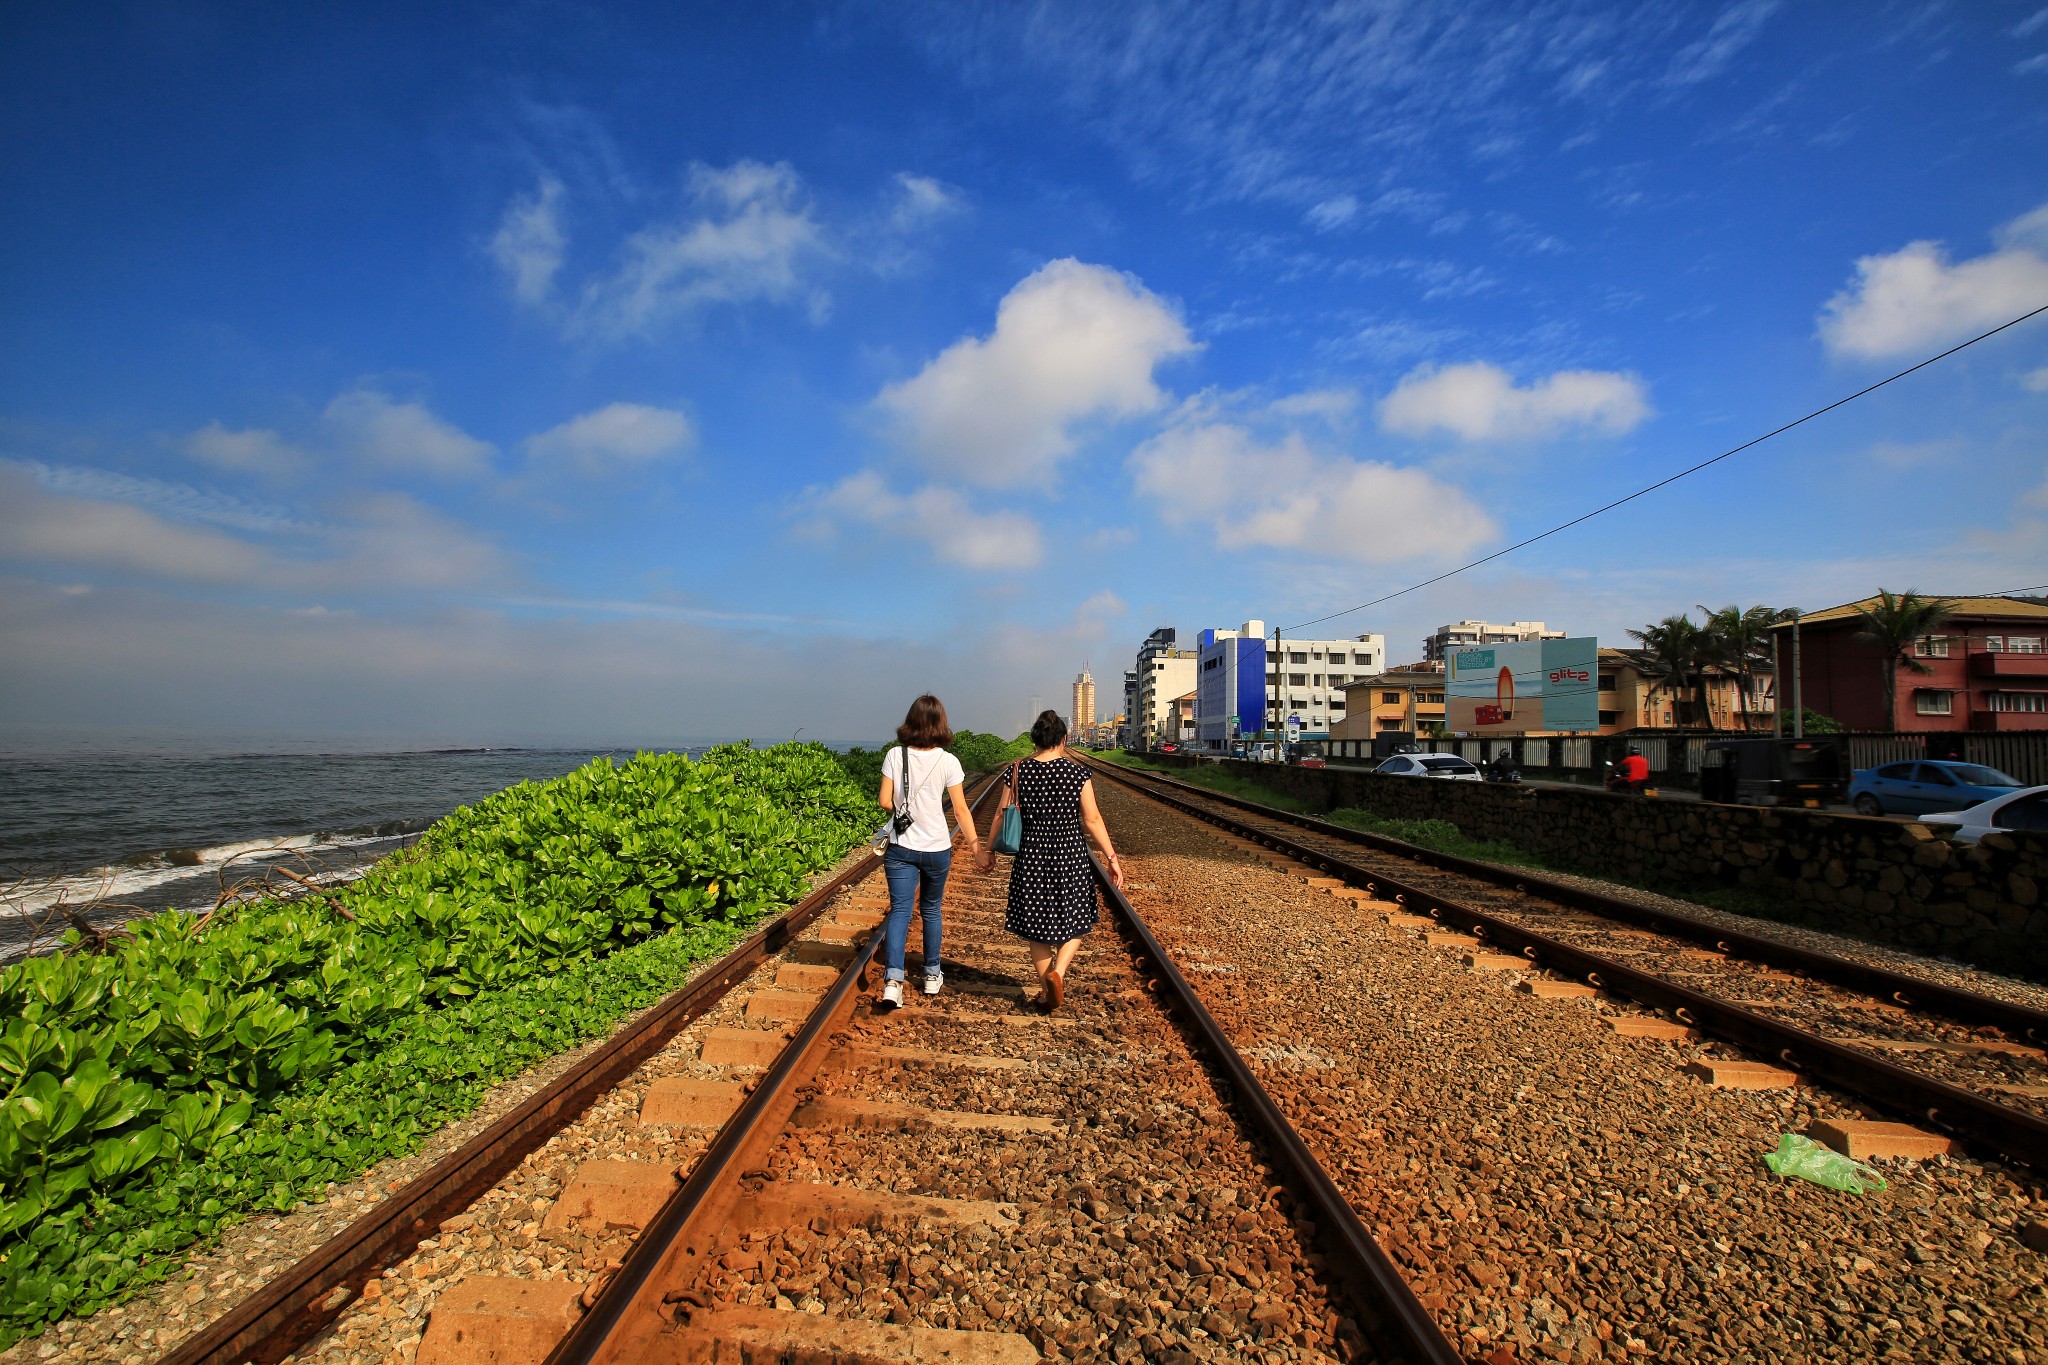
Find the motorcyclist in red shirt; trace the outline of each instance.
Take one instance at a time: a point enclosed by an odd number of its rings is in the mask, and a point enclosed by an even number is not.
[[[1636,746],[1630,746],[1625,756],[1608,782],[1609,790],[1624,794],[1642,794],[1647,787],[1649,780],[1649,765]]]

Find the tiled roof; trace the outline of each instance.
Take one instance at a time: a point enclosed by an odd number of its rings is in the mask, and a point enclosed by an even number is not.
[[[2048,623],[2048,606],[2002,597],[1959,597],[1946,599],[1952,615],[1968,617],[1991,617]],[[1868,598],[1801,616],[1800,625],[1805,626],[1857,618],[1857,609],[1874,605],[1880,600],[1876,595]],[[1774,629],[1787,629],[1790,623],[1782,623]]]

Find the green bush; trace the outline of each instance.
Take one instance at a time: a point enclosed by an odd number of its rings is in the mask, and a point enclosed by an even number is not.
[[[604,758],[557,780],[515,786],[439,821],[417,846],[329,896],[235,907],[207,924],[175,911],[131,923],[133,938],[100,955],[71,950],[0,970],[0,1194],[0,1348],[40,1322],[97,1308],[170,1271],[193,1241],[256,1208],[283,1207],[412,1143],[491,1083],[542,1057],[531,1040],[580,1039],[624,1009],[614,976],[630,977],[633,959],[603,968],[619,950],[660,935],[682,969],[803,892],[809,874],[832,863],[870,830],[873,807],[821,745],[717,748],[698,760],[646,753],[619,767]],[[424,1088],[377,1066],[409,1047],[425,1047],[447,1074]],[[352,1089],[361,1074],[388,1074],[381,1088]],[[480,1010],[498,1021],[479,1034]]]
[[[1015,758],[1029,755],[1034,750],[1027,734],[1006,742],[990,734],[963,730],[956,733],[950,749],[960,760],[966,773],[990,772]],[[834,756],[849,779],[870,799],[879,791],[883,758],[888,746],[873,751],[856,746]]]

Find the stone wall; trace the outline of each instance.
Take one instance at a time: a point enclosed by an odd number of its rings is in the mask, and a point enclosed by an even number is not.
[[[1319,812],[1350,806],[1390,818],[1449,820],[1469,837],[1504,842],[1576,871],[1665,888],[1716,886],[1747,888],[1766,900],[1775,918],[2048,981],[2048,909],[2041,896],[2048,883],[2048,832],[2017,831],[1990,835],[1977,846],[1954,844],[1934,827],[1855,815],[1619,796],[1593,791],[1507,786],[1229,761],[1219,765],[1242,779],[1297,797]]]

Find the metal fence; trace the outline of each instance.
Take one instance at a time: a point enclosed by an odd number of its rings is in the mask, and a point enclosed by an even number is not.
[[[1417,746],[1428,752],[1450,752],[1480,764],[1507,747],[1526,769],[1591,769],[1631,745],[1639,749],[1654,774],[1697,774],[1709,743],[1721,739],[1759,737],[1752,733],[1664,735],[1637,733],[1594,738],[1585,736],[1511,740],[1420,739]],[[1843,743],[1848,768],[1855,769],[1931,756],[1954,757],[2003,770],[2029,785],[2048,784],[2048,731],[2010,734],[1960,732],[1853,733],[1835,737]],[[1375,764],[1370,740],[1336,740],[1328,744],[1329,757],[1343,764]]]

